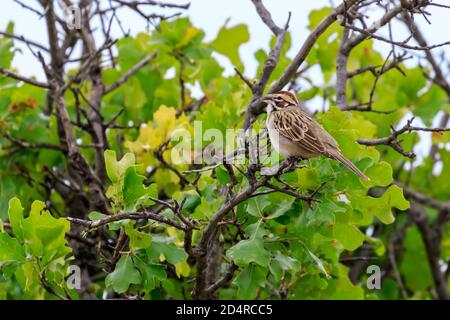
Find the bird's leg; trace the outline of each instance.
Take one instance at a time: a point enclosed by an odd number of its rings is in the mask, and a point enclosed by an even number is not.
[[[287,167],[286,171],[291,171],[296,169],[297,167],[298,169],[297,163],[305,159],[301,158],[302,157],[296,157],[292,156],[287,159],[289,163],[288,167]]]
[[[275,165],[269,168],[265,167],[262,167],[261,170],[261,175],[266,176],[274,176],[278,173],[280,169],[280,165],[278,164]]]
[[[266,167],[261,168],[261,175],[266,176],[273,176],[285,173],[285,172],[289,172],[301,167],[296,163],[304,159],[296,157],[295,157],[288,157],[284,165],[281,162],[274,166],[270,168],[264,168]],[[279,165],[282,164],[281,166]]]

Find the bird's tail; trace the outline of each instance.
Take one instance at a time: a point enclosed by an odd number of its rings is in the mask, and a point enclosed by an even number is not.
[[[330,155],[331,158],[339,161],[346,166],[346,167],[365,180],[370,180],[370,178],[368,177],[355,166],[351,161],[346,158],[340,153],[338,153]]]

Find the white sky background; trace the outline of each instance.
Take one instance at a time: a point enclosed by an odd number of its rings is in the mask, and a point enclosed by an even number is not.
[[[254,52],[261,48],[269,51],[270,30],[263,24],[250,0],[167,0],[167,2],[183,4],[187,2],[191,3],[190,9],[183,14],[190,17],[194,25],[206,31],[206,41],[213,40],[225,22],[229,18],[228,27],[240,23],[247,23],[250,34],[250,41],[240,47],[240,53],[248,76],[254,76],[257,66],[254,56]],[[284,25],[290,10],[292,14],[290,29],[292,40],[292,45],[289,54],[293,57],[308,35],[308,15],[311,10],[327,6],[331,3],[340,4],[342,0],[265,0],[264,4],[271,13],[274,20],[279,26]],[[47,44],[47,34],[44,19],[39,19],[36,14],[22,8],[16,3],[11,0],[0,0],[0,29],[5,30],[9,21],[14,21],[15,25],[14,33],[44,44]],[[416,16],[420,26],[430,45],[450,41],[450,10],[431,6],[427,11],[433,15],[429,18],[433,25],[428,24],[423,18]],[[21,49],[22,53],[16,53],[12,66],[25,76],[35,76],[39,79],[46,80],[41,67],[25,45],[16,40],[15,45]],[[122,10],[119,15],[126,29],[130,29],[132,35],[145,30],[146,24],[142,18],[128,10]],[[430,145],[430,133],[420,133],[423,141],[416,149],[419,157],[427,153]],[[393,24],[394,38],[398,41],[403,41],[407,36],[405,28],[399,24]],[[226,68],[225,74],[229,75],[233,73],[232,67],[224,57],[218,59]],[[376,48],[386,55],[390,49],[390,45],[377,42]],[[27,4],[40,9],[39,3],[35,0],[21,0]],[[450,53],[450,46],[433,50],[436,54],[445,51],[448,57]],[[123,34],[116,28],[113,33],[113,37],[119,37]],[[435,0],[436,3],[450,4],[450,0]],[[374,12],[371,16],[372,20],[378,16],[380,12]],[[421,125],[420,121],[415,120],[416,124]],[[109,0],[102,0],[106,5]],[[320,77],[312,80],[320,81]],[[385,29],[381,34],[387,34]]]
[[[206,41],[213,40],[225,22],[229,18],[229,26],[241,23],[247,24],[250,32],[250,41],[241,46],[240,51],[248,75],[254,75],[257,65],[254,56],[254,52],[261,48],[268,50],[271,34],[268,28],[263,24],[250,0],[167,0],[167,2],[183,4],[190,1],[191,5],[184,15],[188,15],[196,26],[206,31]],[[264,4],[271,13],[274,20],[279,26],[283,26],[290,10],[292,14],[290,29],[292,40],[292,47],[289,53],[293,57],[307,36],[308,13],[312,10],[327,6],[331,3],[340,4],[342,0],[265,0]],[[13,21],[15,25],[15,33],[45,44],[47,43],[47,34],[44,19],[39,19],[36,14],[30,12],[11,0],[0,0],[0,28],[4,31],[9,21]],[[416,16],[429,44],[434,44],[450,40],[450,10],[430,6],[428,10],[431,14],[432,25],[428,25],[423,18]],[[25,45],[16,41],[16,45],[22,49],[22,53],[17,53],[13,65],[23,74],[29,76],[33,75],[45,80],[41,66],[37,63]],[[145,31],[146,23],[139,16],[126,9],[120,12],[120,16],[125,28],[130,29],[132,34]],[[399,41],[405,40],[407,34],[401,25],[394,26],[394,37]],[[386,54],[390,48],[390,45],[377,42],[377,48]],[[40,9],[37,0],[21,0],[25,3],[36,8]],[[120,37],[121,33],[118,28],[114,28],[113,36]],[[450,0],[435,0],[435,2],[450,4]],[[231,65],[225,65],[227,68],[226,72],[232,71]],[[446,52],[450,55],[450,47],[446,47]],[[374,12],[373,17],[377,17],[380,13]],[[107,4],[109,0],[101,0]],[[443,50],[437,48],[435,52]]]

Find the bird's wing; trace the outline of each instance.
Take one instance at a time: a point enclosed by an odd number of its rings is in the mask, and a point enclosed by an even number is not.
[[[273,123],[274,129],[278,130],[280,135],[290,140],[299,144],[303,148],[311,152],[321,154],[325,152],[326,147],[321,136],[324,136],[326,141],[329,135],[329,134],[308,115],[297,108],[287,108],[282,111],[273,113],[274,119]]]

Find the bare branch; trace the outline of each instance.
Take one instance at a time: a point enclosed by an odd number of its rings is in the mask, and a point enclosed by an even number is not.
[[[40,81],[25,77],[14,72],[5,69],[1,67],[0,68],[0,73],[7,77],[13,78],[13,79],[25,82],[26,83],[35,86],[46,89],[50,89],[50,85],[48,83],[40,82]]]
[[[0,35],[23,42],[30,46],[32,46],[42,50],[42,51],[49,52],[49,49],[47,48],[43,45],[35,41],[28,39],[27,39],[22,35],[17,35],[1,31],[0,30]]]
[[[370,92],[369,97],[369,101],[366,106],[367,107],[359,109],[359,111],[374,111],[372,107],[373,105],[373,98],[375,93],[376,87],[381,76],[381,75],[385,73],[385,68],[388,61],[390,57],[393,53],[393,51],[391,51],[386,58],[381,68],[380,72],[377,73]],[[345,92],[340,94],[345,96],[341,97],[340,96],[341,100],[339,106],[341,110],[352,110],[352,108],[346,105],[347,100],[346,97]],[[342,71],[342,77],[346,77],[346,69],[343,73]],[[346,83],[346,78],[339,79],[345,83]],[[383,110],[378,112],[383,113]],[[337,87],[341,87],[338,85],[337,83]],[[345,88],[341,88],[341,90],[344,89]],[[338,100],[339,96],[337,96]],[[391,112],[387,112],[385,113],[389,113]],[[345,63],[347,62],[346,60]]]
[[[269,89],[269,93],[280,91],[290,80],[295,74],[300,66],[305,60],[309,53],[312,48],[321,34],[325,32],[336,20],[338,16],[344,14],[347,9],[354,4],[360,2],[360,0],[347,0],[333,10],[328,16],[324,18],[318,26],[311,32],[297,54],[289,65],[285,70],[279,80],[273,83]]]
[[[43,17],[45,13],[42,13],[38,10],[32,7],[27,5],[21,1],[19,0],[12,0],[23,8],[28,10],[34,13],[40,17],[38,18],[42,18]]]
[[[413,204],[409,210],[409,212],[412,216],[415,222],[418,227],[422,237],[424,243],[428,260],[435,286],[438,298],[445,300],[450,300],[450,295],[448,291],[448,287],[447,282],[444,275],[440,269],[440,262],[439,264],[441,247],[440,243],[439,238],[435,237],[432,230],[429,225],[428,222],[427,214],[423,208],[417,204]]]
[[[163,156],[163,152],[167,144],[168,143],[164,143],[159,146],[159,148],[154,151],[155,158],[165,167],[177,175],[182,185],[187,185],[191,184],[187,178],[172,165],[165,160]]]
[[[414,118],[408,120],[406,124],[401,128],[397,130],[392,128],[392,132],[390,136],[385,137],[371,140],[369,139],[359,139],[356,141],[360,144],[368,146],[386,145],[391,147],[401,154],[409,158],[414,159],[416,155],[412,152],[407,152],[402,149],[398,140],[397,142],[397,137],[402,134],[408,132],[416,131],[431,132],[441,132],[450,131],[450,128],[428,128],[416,127],[411,125],[414,119]]]
[[[153,60],[157,55],[156,53],[152,53],[152,54],[146,57],[139,62],[118,79],[116,82],[109,86],[105,88],[104,93],[105,95],[113,91],[119,87],[135,74],[143,67]]]
[[[349,38],[350,32],[349,28],[344,28],[343,34],[341,42],[336,59],[336,104],[341,110],[347,106],[347,67],[349,55],[350,52],[346,49]]]
[[[177,222],[163,216],[150,211],[144,211],[142,212],[136,212],[119,214],[115,215],[111,215],[104,218],[93,221],[69,217],[67,219],[71,222],[85,227],[89,229],[97,228],[110,223],[129,219],[130,220],[139,220],[141,219],[152,220],[169,225],[181,230],[186,230],[187,226],[183,224]]]
[[[398,67],[400,63],[401,63],[412,58],[412,56],[406,56],[406,54],[402,55],[397,57],[389,64],[382,68],[381,69],[382,65],[376,66],[367,66],[347,73],[347,78],[349,79],[366,72],[371,72],[375,77],[379,74],[381,75],[393,69]],[[381,68],[378,71],[377,68]]]
[[[258,13],[265,24],[269,26],[276,36],[275,45],[271,50],[267,59],[265,60],[259,81],[251,86],[253,96],[247,107],[244,119],[243,127],[245,131],[250,127],[256,118],[261,112],[264,107],[264,104],[261,98],[269,79],[279,60],[281,52],[285,39],[291,17],[291,13],[289,12],[287,21],[283,29],[276,26],[270,16],[270,14],[260,0],[252,0],[256,8]]]
[[[383,42],[389,43],[402,48],[405,49],[420,51],[424,51],[431,50],[445,46],[450,45],[450,41],[448,41],[432,45],[424,46],[416,46],[407,44],[408,40],[409,42],[410,37],[409,37],[404,41],[398,42],[400,41],[394,41],[375,34],[371,32],[361,28],[354,26],[348,25],[348,24],[344,27],[351,29],[360,33],[364,35],[368,38],[372,38]]]
[[[1,132],[0,134],[2,135],[8,140],[22,148],[28,149],[47,149],[61,151],[63,152],[67,150],[61,145],[54,144],[48,143],[41,143],[37,142],[33,143],[18,139],[5,132]]]
[[[310,195],[303,195],[292,191],[285,187],[280,187],[268,182],[266,182],[266,186],[274,190],[291,196],[303,201],[306,201],[310,206],[313,199],[314,198]]]
[[[249,81],[239,70],[238,68],[234,67],[234,69],[236,73],[245,84],[250,88],[253,93],[255,89],[254,87],[254,84]]]
[[[254,5],[258,14],[263,22],[268,26],[274,35],[277,35],[284,31],[283,30],[275,24],[272,18],[270,13],[265,7],[262,2],[262,0],[251,0]]]
[[[113,0],[113,1],[123,5],[131,6],[132,7],[149,5],[150,6],[158,6],[162,8],[174,8],[187,10],[190,6],[190,3],[182,4],[167,3],[163,2],[149,0],[145,1],[129,1],[117,0]]]
[[[400,182],[396,181],[393,182],[404,190],[403,191],[403,192],[406,198],[413,200],[420,204],[425,205],[438,210],[441,211],[450,212],[450,202],[442,202],[435,199],[431,197],[425,195],[410,188],[404,184]]]

